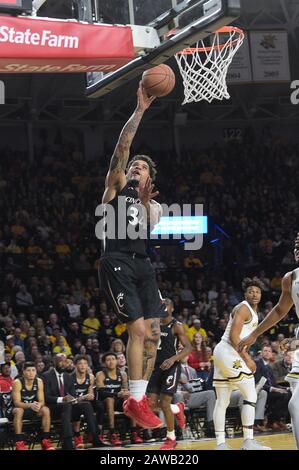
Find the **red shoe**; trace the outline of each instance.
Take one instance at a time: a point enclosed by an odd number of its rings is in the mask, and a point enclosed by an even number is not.
[[[150,408],[148,400],[146,396],[144,395],[141,401],[137,401],[134,397],[129,397],[123,404],[124,414],[137,422],[137,424],[144,428],[151,429],[158,428],[164,425],[162,422],[153,412]]]
[[[121,440],[118,438],[117,434],[114,433],[110,435],[110,441],[111,445],[116,446],[121,446],[123,444]]]
[[[160,450],[171,450],[175,449],[177,445],[177,442],[178,441],[167,438],[165,442],[160,448]]]
[[[42,450],[49,451],[54,451],[55,449],[50,439],[43,439],[41,442],[41,444]]]
[[[26,446],[24,441],[18,441],[14,444],[16,445],[16,450],[25,451],[29,449]]]
[[[175,416],[177,420],[179,428],[181,429],[185,429],[186,425],[186,417],[184,411],[184,407],[185,409],[184,403],[180,402],[181,403],[177,403],[177,405],[180,409],[179,414],[178,412]]]
[[[84,447],[83,436],[81,435],[79,436],[75,436],[74,439],[74,444],[76,449],[84,449],[85,445]]]
[[[143,439],[139,436],[137,431],[132,431],[131,436],[131,443],[134,444],[139,444],[143,443]]]

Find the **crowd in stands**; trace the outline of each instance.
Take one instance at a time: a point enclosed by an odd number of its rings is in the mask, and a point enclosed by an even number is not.
[[[67,356],[69,372],[74,371],[74,359],[78,354],[87,356],[90,369],[95,374],[103,369],[102,355],[108,351],[113,351],[118,355],[120,368],[125,371],[126,326],[118,323],[110,305],[106,303],[98,283],[97,272],[100,253],[100,243],[94,236],[96,220],[94,212],[101,199],[108,156],[96,162],[84,160],[81,153],[70,146],[60,149],[48,150],[43,157],[32,163],[23,154],[4,148],[0,158],[0,340],[4,346],[0,352],[0,362],[11,365],[11,378],[21,375],[24,361],[34,362],[39,377],[53,366],[54,355],[61,354]],[[263,296],[259,311],[261,319],[269,312],[279,297],[283,273],[294,267],[292,248],[295,234],[298,230],[296,215],[298,196],[299,165],[297,156],[298,146],[268,136],[260,142],[233,142],[221,147],[216,145],[198,154],[187,152],[184,159],[172,162],[172,155],[152,155],[156,161],[160,172],[157,183],[163,203],[202,203],[211,224],[219,226],[226,235],[220,237],[218,245],[211,244],[208,235],[202,251],[192,253],[185,252],[178,246],[153,248],[151,254],[162,296],[171,298],[174,303],[174,316],[183,323],[194,348],[187,362],[205,382],[211,374],[213,349],[223,334],[233,307],[243,299],[240,287],[244,274],[258,276],[263,284]],[[275,380],[282,384],[284,374],[290,367],[288,356],[281,351],[282,339],[292,336],[297,320],[293,310],[282,322],[267,333],[250,351],[256,360],[261,357],[263,345],[272,348],[267,361],[273,368]],[[273,423],[287,421],[287,416],[274,417]]]

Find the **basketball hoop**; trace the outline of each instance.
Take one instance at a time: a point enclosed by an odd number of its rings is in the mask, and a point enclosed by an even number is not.
[[[239,28],[230,26],[226,26],[213,33],[210,37],[211,45],[208,46],[201,40],[197,42],[196,47],[184,49],[175,55],[183,80],[185,98],[183,104],[205,100],[209,102],[215,99],[221,100],[230,98],[227,88],[226,78],[229,67],[235,54],[242,44],[244,39],[244,32]]]

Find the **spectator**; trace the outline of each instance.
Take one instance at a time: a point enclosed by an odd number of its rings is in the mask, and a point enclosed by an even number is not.
[[[87,317],[83,322],[83,324],[82,333],[87,336],[93,334],[91,335],[96,335],[101,326],[100,322],[96,316],[96,311],[94,307],[92,307],[88,309],[87,313]]]
[[[205,329],[201,327],[201,321],[197,318],[196,317],[193,321],[193,323],[192,327],[189,328],[188,333],[188,337],[190,341],[192,341],[194,337],[195,334],[198,333],[201,335],[203,340],[206,341],[207,339],[207,333]]]
[[[188,363],[189,366],[196,370],[198,376],[203,369],[204,371],[206,367],[210,367],[210,363],[209,365],[207,361],[206,350],[206,345],[201,334],[199,333],[195,333],[191,342],[193,349],[191,353],[188,357],[187,359]]]

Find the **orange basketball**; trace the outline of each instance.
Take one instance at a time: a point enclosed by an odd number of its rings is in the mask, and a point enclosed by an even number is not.
[[[175,75],[172,69],[168,66],[163,63],[144,72],[142,76],[142,83],[148,95],[159,97],[164,96],[170,93],[173,89],[175,85]]]

